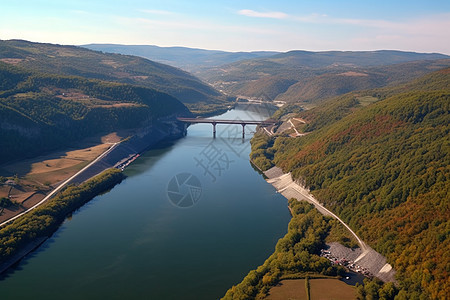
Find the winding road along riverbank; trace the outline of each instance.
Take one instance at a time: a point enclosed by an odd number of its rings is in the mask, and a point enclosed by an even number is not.
[[[110,147],[95,159],[82,169],[72,176],[63,182],[58,186],[54,189],[46,196],[40,201],[28,209],[13,217],[1,223],[0,224],[0,228],[8,223],[13,221],[18,218],[27,213],[38,207],[44,203],[62,189],[74,180],[74,179],[82,174],[106,156],[112,151],[114,150],[119,143],[113,143],[111,147]]]
[[[297,199],[299,201],[305,200],[314,205],[323,215],[330,216],[336,219],[347,228],[352,235],[356,238],[360,247],[360,251],[356,252],[359,254],[356,258],[353,252],[350,248],[347,257],[341,257],[346,259],[350,258],[360,266],[370,271],[371,274],[385,282],[395,282],[395,271],[390,264],[387,263],[386,258],[364,243],[352,229],[336,215],[325,207],[311,194],[307,188],[293,181],[290,173],[285,173],[279,168],[275,166],[263,173],[268,177],[267,182],[273,185],[277,190],[281,194],[288,199],[293,198]],[[332,246],[331,251],[334,250]]]
[[[285,198],[274,190],[249,164],[250,142],[254,127],[246,127],[246,140],[241,140],[241,125],[222,126],[216,139],[211,139],[211,124],[198,124],[190,126],[185,137],[163,144],[144,153],[123,172],[128,177],[108,192],[97,196],[86,205],[74,212],[43,245],[4,274],[0,281],[1,298],[18,300],[36,298],[49,300],[68,299],[141,299],[143,294],[147,299],[172,299],[199,300],[220,299],[232,285],[238,284],[249,271],[258,267],[272,254],[278,239],[284,236],[291,217],[287,208]],[[187,208],[175,206],[168,197],[168,183],[180,173],[189,173],[197,177],[201,184],[202,196],[196,204]],[[100,163],[118,162],[124,157],[123,153],[138,150],[135,144],[121,143]],[[222,115],[223,119],[263,119],[269,116],[256,112],[237,109]],[[219,155],[207,165],[207,155],[214,149]],[[204,166],[210,166],[208,174],[198,163],[202,159]],[[143,139],[143,146],[149,146],[149,139]]]

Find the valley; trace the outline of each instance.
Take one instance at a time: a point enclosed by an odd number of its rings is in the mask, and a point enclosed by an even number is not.
[[[293,292],[315,296],[325,281],[346,293],[348,299],[444,299],[449,291],[446,256],[450,249],[448,234],[450,87],[449,57],[443,54],[394,51],[288,51],[227,52],[184,48],[167,48],[93,44],[82,47],[35,43],[19,40],[0,41],[0,196],[3,200],[0,217],[0,263],[6,275],[0,279],[0,290],[7,296],[26,300],[31,293],[17,288],[25,282],[31,286],[51,284],[56,296],[77,299],[92,295],[121,300],[125,295],[118,282],[123,282],[132,298],[144,294],[154,298],[215,299],[280,299]],[[269,120],[270,126],[219,124],[213,139],[210,124],[187,125],[179,120],[213,116],[229,120]],[[354,286],[343,286],[349,270],[362,272],[369,277]],[[178,207],[171,197],[189,196],[193,207]],[[78,284],[75,290],[60,279],[69,277]],[[54,296],[42,289],[37,295],[50,299]],[[18,215],[42,201],[42,205],[22,216]],[[189,183],[178,182],[186,177],[198,179]],[[42,280],[29,280],[31,274],[42,276]],[[52,270],[45,276],[38,271],[44,268]],[[171,287],[174,281],[180,285],[176,290]]]

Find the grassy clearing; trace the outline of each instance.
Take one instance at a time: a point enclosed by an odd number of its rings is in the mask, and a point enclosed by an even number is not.
[[[366,106],[370,104],[378,101],[379,99],[377,97],[367,96],[363,96],[361,97],[357,97],[358,102],[363,106]]]
[[[79,162],[75,165],[52,171],[39,173],[34,173],[23,177],[27,180],[40,184],[40,185],[51,186],[65,180],[73,175],[79,171],[89,163],[89,161],[77,161]]]
[[[106,144],[102,144],[82,149],[54,153],[32,159],[25,160],[4,166],[3,168],[9,175],[16,174],[20,177],[32,177],[40,182],[45,180],[39,180],[40,173],[45,177],[49,176],[45,174],[54,173],[61,173],[65,175],[67,172],[71,172],[79,170],[88,162],[93,160],[110,147],[112,145]]]
[[[21,161],[6,165],[0,168],[0,175],[7,177],[18,176],[17,184],[13,187],[4,185],[0,185],[0,197],[9,197],[21,205],[20,207],[5,208],[0,216],[0,221],[4,221],[37,203],[55,186],[61,182],[71,177],[108,149],[113,142],[118,142],[122,139],[120,134],[115,132],[110,134],[96,138],[98,144],[99,139],[103,143],[92,146],[95,142],[94,140],[86,141],[82,141],[81,149],[55,152],[47,155]]]

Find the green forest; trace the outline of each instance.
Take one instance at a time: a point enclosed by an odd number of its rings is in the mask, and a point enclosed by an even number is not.
[[[293,138],[283,135],[269,137],[260,133],[253,137],[251,159],[264,170],[276,165],[292,175],[295,179],[307,186],[319,201],[336,213],[372,247],[387,257],[388,261],[397,271],[398,289],[397,299],[445,299],[450,293],[448,256],[450,246],[450,69],[444,69],[408,84],[394,88],[369,91],[365,94],[378,97],[379,101],[363,107],[358,100],[359,95],[351,94],[331,100],[320,107],[296,114],[309,122],[303,129],[311,133],[301,138]]]
[[[190,112],[181,102],[169,95],[152,89],[126,84],[87,79],[80,77],[72,76],[46,75],[29,71],[0,62],[0,139],[2,143],[0,150],[0,163],[20,158],[34,156],[69,145],[81,139],[101,133],[137,128],[150,124],[154,120],[162,117],[176,115],[191,116]]]

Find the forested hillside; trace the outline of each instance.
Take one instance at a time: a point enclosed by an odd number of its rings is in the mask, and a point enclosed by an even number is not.
[[[36,43],[18,40],[12,40],[4,41],[0,40],[0,61],[43,73],[60,75],[79,76],[87,78],[118,82],[148,87],[168,94],[180,100],[193,110],[200,112],[206,112],[226,108],[229,104],[226,97],[207,84],[190,74],[180,69],[145,59],[140,57],[92,51],[81,47]]]
[[[110,132],[125,129],[132,129],[151,124],[152,120],[166,116],[179,115],[189,116],[190,112],[184,105],[172,96],[148,88],[133,86],[127,84],[106,82],[98,80],[91,80],[76,76],[42,75],[0,62],[0,138],[2,147],[0,147],[0,163],[24,157],[30,157],[74,143],[81,139],[101,133]]]
[[[440,54],[428,54],[394,51],[344,52],[337,51],[323,52],[292,51],[268,57],[244,60],[203,71],[197,74],[215,87],[233,95],[239,95],[258,98],[269,101],[274,100],[295,103],[301,102],[308,106],[312,106],[326,99],[353,91],[377,88],[407,82],[433,71],[450,66],[450,60],[448,56]]]
[[[312,193],[327,207],[335,212],[370,245],[388,258],[389,263],[396,269],[399,288],[398,299],[445,299],[450,293],[448,258],[450,249],[450,69],[444,69],[408,84],[394,88],[369,92],[381,100],[371,104],[362,105],[357,95],[353,94],[329,101],[326,106],[298,114],[310,123],[304,128],[311,133],[298,139],[284,136],[268,137],[259,133],[252,141],[252,159],[263,168],[277,165],[310,188]]]

